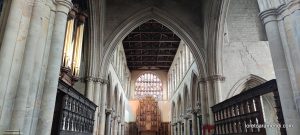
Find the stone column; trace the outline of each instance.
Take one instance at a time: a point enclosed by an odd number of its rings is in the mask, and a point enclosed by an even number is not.
[[[118,135],[119,124],[120,120],[119,119],[120,117],[118,115],[114,117],[114,135]]]
[[[209,80],[211,81],[213,86],[215,100],[214,98],[215,102],[214,100],[215,104],[216,104],[222,101],[223,101],[221,91],[221,82],[225,80],[225,77],[224,77],[220,75],[214,75],[209,77],[208,76],[208,80]]]
[[[100,127],[99,132],[100,130],[99,134],[102,135],[108,135],[108,134],[104,132],[107,131],[107,128],[106,128],[108,124],[105,123],[109,121],[105,120],[109,117],[106,117],[106,115],[111,114],[111,110],[110,109],[106,109],[106,104],[107,96],[106,98],[107,94],[106,96],[107,90],[107,85],[109,85],[108,82],[104,82],[103,86],[102,84],[101,98],[100,107],[99,105],[100,109],[99,107],[100,111],[100,125],[99,125]],[[110,120],[110,117],[109,118]]]
[[[202,125],[205,127],[209,127],[214,125],[214,116],[212,111],[210,107],[213,107],[211,106],[215,105],[215,96],[214,92],[215,92],[212,86],[213,83],[212,80],[207,80],[206,83],[207,93],[208,101],[208,105],[207,107],[209,116],[208,114],[208,121],[206,125]],[[208,132],[207,128],[202,130],[207,133],[204,134],[209,135],[213,134],[212,133],[212,131]]]
[[[184,118],[184,135],[189,135],[189,118],[190,117],[186,116]]]
[[[300,33],[300,5],[299,1],[295,0],[293,1],[295,2],[290,2],[294,4],[295,7],[289,7],[284,11],[289,13],[291,14],[284,17],[283,18],[285,19],[280,20],[279,23],[279,28],[282,39],[286,37],[285,45],[283,45],[284,52],[287,57],[289,57],[289,62],[287,62],[287,65],[289,69],[290,77],[291,82],[294,95],[294,100],[295,100],[298,111],[299,113],[300,111],[300,63]]]
[[[89,100],[94,101],[94,82],[95,78],[93,77],[87,77],[86,80],[86,96]]]
[[[104,123],[99,123],[102,124],[104,126],[105,130],[105,133],[104,131],[100,129],[100,131],[103,131],[99,133],[101,134],[102,132],[102,135],[110,135],[111,131],[110,131],[112,123],[110,122],[112,121],[111,118],[112,120],[111,116],[112,110],[110,109],[106,109],[105,111],[106,117],[106,121],[105,119]]]
[[[56,0],[57,7],[56,12],[54,24],[53,33],[50,50],[48,65],[45,81],[45,83],[42,101],[41,110],[39,117],[37,130],[36,134],[43,134],[48,135],[51,133],[51,129],[55,104],[58,83],[60,68],[62,53],[63,49],[66,25],[67,19],[67,15],[69,11],[71,8],[72,4],[70,0]]]
[[[208,107],[207,105],[209,117],[208,118],[208,122],[209,124],[213,124],[214,122],[214,120],[213,113],[210,107],[212,107],[215,103],[215,95],[213,90],[212,87],[211,81],[206,81],[207,92],[208,102]]]
[[[197,120],[197,113],[194,109],[192,112],[192,128],[193,132],[192,130],[193,134],[194,134],[198,133],[198,129],[197,124],[198,123]]]
[[[123,127],[125,127],[123,122],[121,125],[121,134],[119,135],[125,135],[125,128]]]
[[[94,135],[98,135],[99,133],[99,115],[100,111],[99,113],[100,107],[100,89],[101,91],[100,87],[101,89],[100,83],[101,85],[101,80],[99,79],[97,79],[95,83],[94,99],[94,103],[99,107],[96,108],[95,115],[94,128],[93,133]]]
[[[117,128],[118,132],[117,131],[118,134],[116,135],[121,135],[122,133],[122,124],[120,118],[118,121],[118,130]]]
[[[111,119],[110,133],[112,135],[114,135],[115,122],[116,116],[115,117],[115,112],[116,111],[112,110]]]
[[[116,135],[117,121],[117,117],[118,116],[114,115],[112,117],[112,124],[111,131],[111,135]]]
[[[35,55],[37,50],[34,50],[40,46],[45,46],[45,42],[44,44],[38,44],[39,38],[44,38],[39,36],[44,34],[44,37],[47,33],[47,28],[46,30],[44,26],[49,24],[48,23],[50,15],[50,8],[46,5],[45,1],[35,1],[33,7],[33,11],[30,23],[29,32],[27,38],[25,50],[24,54],[23,59],[22,67],[19,80],[18,89],[16,95],[12,116],[10,128],[12,130],[16,130],[16,131],[20,130],[21,134],[22,132],[23,134],[25,129],[23,129],[25,121],[25,117],[27,108],[27,100],[29,95],[29,91],[31,87],[32,82],[33,74],[40,74],[38,73],[33,71],[34,67],[36,66],[35,62],[37,63],[41,63],[42,59],[38,59],[41,61],[35,61],[35,57],[44,57],[42,56],[37,56]],[[40,50],[38,51],[42,51],[44,50]],[[31,93],[34,94],[36,93]]]
[[[176,132],[176,123],[172,123],[172,135],[177,135]]]
[[[2,134],[4,130],[8,129],[10,124],[11,113],[14,99],[15,99],[19,76],[22,63],[23,53],[25,48],[26,38],[30,21],[31,16],[30,16],[32,9],[32,4],[27,4],[32,2],[35,0],[22,1],[16,0],[12,0],[11,3],[4,34],[0,51],[0,110],[0,134]]]
[[[208,110],[210,110],[210,108],[208,106],[208,102],[207,87],[206,88],[207,84],[205,83],[207,83],[204,78],[202,78],[199,80],[200,94],[201,98],[200,102],[202,119],[202,125],[206,125],[208,124],[208,120],[207,118],[209,117]],[[197,121],[197,113],[195,117]],[[198,105],[197,105],[198,107],[200,106]],[[202,132],[201,130],[200,132]]]
[[[181,121],[179,121],[178,120],[177,125],[178,133],[177,131],[178,135],[182,135]]]
[[[296,106],[297,106],[294,100],[294,95],[290,78],[289,70],[287,64],[286,58],[287,54],[284,53],[284,50],[282,42],[281,37],[280,31],[278,27],[278,23],[275,9],[271,10],[269,10],[265,12],[261,13],[261,17],[265,25],[265,27],[267,35],[270,45],[270,49],[276,76],[277,80],[278,90],[281,102],[282,111],[284,116],[285,124],[292,124],[297,127],[299,127],[300,125],[300,116]],[[292,135],[299,134],[300,132],[300,128],[286,128],[287,133],[288,135]]]

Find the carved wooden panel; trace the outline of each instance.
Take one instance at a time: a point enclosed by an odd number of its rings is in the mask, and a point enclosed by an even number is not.
[[[136,121],[139,132],[153,132],[158,133],[161,123],[161,116],[160,111],[158,107],[158,103],[154,98],[149,96],[150,97],[145,97],[144,99],[140,100],[140,104],[137,113],[137,121]]]
[[[56,101],[55,110],[52,127],[53,127],[51,134],[54,135],[92,135],[93,132],[94,120],[95,111],[97,106],[91,101],[82,95],[77,91],[69,85],[62,81],[60,81],[58,87],[58,89]]]
[[[284,123],[278,93],[276,80],[271,80],[259,86],[252,88],[233,97],[213,106],[212,110],[214,114],[215,128],[215,135],[240,134],[247,135],[265,135],[266,131],[264,127],[259,128],[250,125],[257,125],[257,126],[265,124],[263,114],[263,110],[261,100],[261,96],[268,93],[274,93],[274,97],[276,105],[277,117],[279,124],[283,125]],[[282,135],[286,135],[286,130],[283,128],[280,129]]]

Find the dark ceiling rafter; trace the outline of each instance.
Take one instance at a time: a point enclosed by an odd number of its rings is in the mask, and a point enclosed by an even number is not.
[[[151,20],[141,25],[128,34],[123,41],[123,45],[125,53],[128,66],[130,70],[143,69],[157,69],[168,70],[170,67],[173,61],[177,51],[180,42],[180,38],[176,34],[166,27],[160,23],[154,20]]]

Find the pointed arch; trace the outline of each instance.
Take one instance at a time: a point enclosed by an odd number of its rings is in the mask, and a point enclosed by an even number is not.
[[[193,70],[192,72],[191,79],[190,89],[191,97],[190,95],[191,99],[191,104],[192,108],[195,108],[196,106],[197,101],[200,101],[200,90],[198,90],[198,76],[197,72]]]
[[[118,93],[119,95],[118,85],[115,85],[114,90],[113,99],[112,97],[113,102],[112,100],[113,104],[112,105],[113,109],[117,112],[116,113],[118,112],[118,107],[117,109],[118,105],[118,96],[119,98]]]
[[[233,87],[230,91],[226,98],[227,99],[242,92],[242,91],[252,88],[261,84],[266,83],[264,82],[268,81],[263,78],[256,75],[251,74],[239,80]]]
[[[176,109],[175,102],[173,100],[172,102],[171,110],[172,114],[171,119],[174,119],[172,118],[176,117]]]
[[[126,20],[109,36],[107,41],[105,43],[105,49],[103,50],[107,50],[104,55],[102,63],[99,71],[101,76],[104,77],[107,75],[107,71],[109,59],[111,57],[112,53],[118,44],[120,42],[134,29],[140,25],[152,19],[153,19],[159,22],[170,29],[171,30],[186,43],[189,47],[196,60],[196,64],[202,76],[207,76],[206,69],[203,51],[200,50],[197,44],[193,39],[192,35],[188,33],[184,23],[181,22],[174,17],[173,17],[165,12],[155,7],[149,7],[137,13],[130,17]]]
[[[182,113],[182,98],[181,93],[179,96],[178,94],[177,107],[177,118],[179,118]]]
[[[187,111],[189,108],[191,104],[190,105],[191,102],[190,93],[188,89],[188,87],[185,83],[184,85],[183,96],[183,113],[187,113]]]

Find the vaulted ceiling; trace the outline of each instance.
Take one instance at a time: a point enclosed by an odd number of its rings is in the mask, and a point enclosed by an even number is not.
[[[151,20],[141,25],[132,31],[123,41],[123,45],[125,52],[128,67],[130,70],[141,69],[157,69],[168,70],[172,63],[180,42],[180,38],[169,29],[160,23],[154,20]]]

